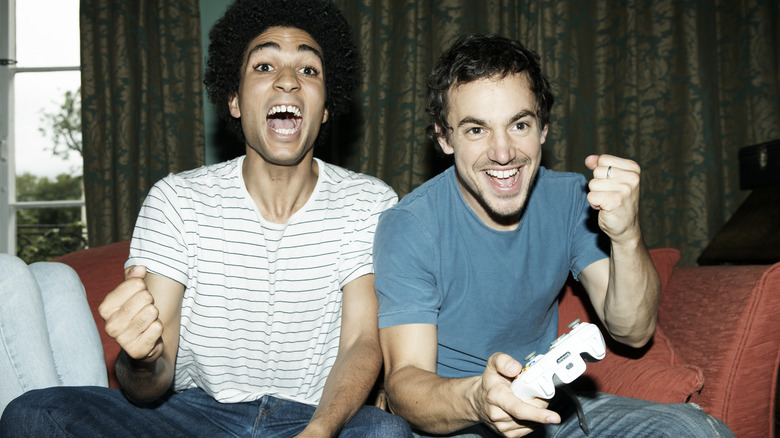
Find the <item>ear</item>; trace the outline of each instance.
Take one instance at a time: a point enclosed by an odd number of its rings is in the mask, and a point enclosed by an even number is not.
[[[546,140],[546,136],[548,132],[549,123],[548,125],[545,125],[540,134],[540,144],[544,144]]]
[[[236,118],[240,118],[241,116],[240,110],[239,103],[238,93],[234,93],[228,100],[229,111],[232,117]]]
[[[327,122],[329,118],[329,113],[326,107],[324,110],[321,124],[323,124]]]
[[[449,144],[445,135],[444,135],[440,125],[434,123],[434,128],[437,135],[437,141],[440,147],[445,154],[450,155],[454,153],[454,148]]]

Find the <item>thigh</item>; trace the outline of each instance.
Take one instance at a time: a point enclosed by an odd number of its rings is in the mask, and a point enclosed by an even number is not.
[[[439,438],[443,437],[450,438],[501,438],[501,435],[493,431],[488,427],[483,424],[478,424],[473,426],[459,430],[450,434],[442,435],[430,435],[418,430],[413,432],[413,436],[416,438]]]
[[[35,278],[42,298],[49,338],[51,352],[60,382],[63,386],[108,386],[105,358],[98,330],[88,303],[84,287],[77,273],[70,267],[62,263],[48,262],[32,263],[28,268]],[[74,355],[73,351],[78,351],[79,355]]]
[[[257,413],[254,434],[256,436],[267,438],[282,438],[291,437],[296,435],[303,431],[310,421],[317,407],[289,400],[285,400],[270,396],[265,396],[259,400],[259,408]]]
[[[413,436],[409,424],[399,416],[394,415],[374,406],[366,405],[361,407],[355,415],[348,423],[339,435],[340,438],[410,438]]]
[[[205,437],[226,436],[226,432],[204,413],[204,408],[191,405],[189,390],[172,396],[152,405],[140,406],[130,403],[119,390],[100,387],[55,387],[28,392],[15,400],[7,407],[0,421],[0,437],[41,437],[122,436],[145,437],[188,437],[201,436]]]
[[[719,420],[704,413],[696,404],[665,404],[599,393],[577,395],[582,405],[588,427],[592,436],[668,437],[672,438],[691,437],[734,437],[733,433]],[[573,402],[561,392],[553,401],[550,408],[560,412],[563,422],[559,425],[546,425],[539,431],[541,436],[558,437],[585,436],[581,429]]]
[[[14,398],[29,390],[58,385],[61,383],[53,360],[43,302],[38,285],[27,264],[18,258],[7,254],[0,254],[0,331],[0,412]]]

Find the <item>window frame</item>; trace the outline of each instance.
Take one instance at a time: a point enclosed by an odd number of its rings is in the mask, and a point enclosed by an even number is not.
[[[83,212],[85,203],[82,195],[82,200],[40,201],[16,202],[15,129],[14,78],[17,73],[81,71],[81,66],[20,67],[16,67],[16,0],[0,0],[0,29],[7,29],[0,32],[0,97],[0,112],[0,253],[16,254],[16,237],[17,233],[16,214],[18,210],[29,209],[75,207],[81,207]]]

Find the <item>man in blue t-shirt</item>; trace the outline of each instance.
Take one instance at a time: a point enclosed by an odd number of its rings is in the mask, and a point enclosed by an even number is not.
[[[609,155],[589,155],[584,162],[594,175],[589,183],[582,175],[550,171],[540,166],[542,144],[546,141],[554,95],[540,68],[538,55],[516,42],[502,37],[473,35],[459,38],[439,61],[428,81],[428,100],[432,123],[427,132],[442,152],[454,156],[454,166],[421,186],[381,216],[375,237],[374,256],[379,313],[380,340],[385,360],[385,385],[391,410],[407,419],[422,434],[446,434],[454,436],[521,436],[537,431],[559,437],[582,433],[573,409],[579,404],[594,436],[634,436],[639,432],[694,436],[732,435],[725,426],[693,405],[665,405],[602,394],[521,402],[508,386],[523,366],[517,361],[534,351],[545,352],[558,333],[557,297],[569,273],[583,284],[600,319],[613,339],[634,347],[643,346],[654,334],[661,284],[644,242],[638,221],[640,168],[635,162]]]

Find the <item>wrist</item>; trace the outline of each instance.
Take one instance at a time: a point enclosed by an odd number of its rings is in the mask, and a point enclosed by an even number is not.
[[[466,420],[473,422],[482,422],[483,420],[481,413],[482,411],[481,406],[484,399],[484,394],[482,382],[482,375],[471,377],[466,379],[467,383],[467,390],[465,394],[465,399],[469,409],[463,411],[468,413]]]

